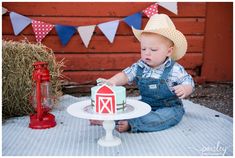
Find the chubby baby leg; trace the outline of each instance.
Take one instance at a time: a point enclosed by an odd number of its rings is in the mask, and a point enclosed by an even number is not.
[[[162,108],[155,110],[157,111],[152,111],[146,115],[141,117],[128,120],[129,124],[131,128],[131,132],[151,132],[163,130],[171,127],[179,123],[181,120],[184,114],[184,110],[183,107],[164,107],[166,108]]]

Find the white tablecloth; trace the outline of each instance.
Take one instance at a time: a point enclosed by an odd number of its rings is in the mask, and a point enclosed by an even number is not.
[[[233,119],[230,117],[218,112],[191,102],[187,100],[183,100],[186,113],[179,124],[169,129],[157,132],[145,133],[120,133],[114,130],[114,135],[116,135],[122,139],[122,144],[115,147],[102,147],[97,144],[97,140],[104,135],[104,129],[99,126],[90,126],[88,120],[76,118],[67,113],[66,108],[73,103],[87,99],[87,97],[78,98],[67,95],[61,97],[59,105],[52,112],[56,117],[57,126],[53,128],[44,130],[33,130],[28,128],[29,120],[28,116],[9,119],[2,125],[2,156],[35,156],[39,155],[44,156],[89,156],[87,155],[96,156],[100,155],[105,156],[121,156],[125,155],[136,156],[174,155],[184,155],[188,156],[199,155],[233,155]],[[220,117],[215,117],[216,114]]]

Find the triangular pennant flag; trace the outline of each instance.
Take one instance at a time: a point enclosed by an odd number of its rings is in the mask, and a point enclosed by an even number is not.
[[[177,2],[159,2],[158,4],[163,7],[177,15],[178,13]]]
[[[87,48],[88,46],[92,36],[95,29],[96,25],[91,25],[89,26],[81,26],[77,28],[78,31],[82,40],[86,47]]]
[[[150,18],[151,16],[158,13],[158,4],[156,3],[154,4],[153,4],[142,11],[144,12],[146,16]]]
[[[57,34],[58,34],[61,41],[64,46],[68,43],[70,39],[76,31],[76,28],[72,26],[58,25],[55,26],[56,30]]]
[[[119,20],[114,20],[116,21],[112,21],[103,23],[97,25],[104,34],[108,39],[110,42],[111,43],[113,43],[114,38],[119,24]]]
[[[6,8],[2,7],[2,15],[6,13],[7,13],[8,10]]]
[[[14,32],[15,35],[17,35],[26,27],[31,23],[31,19],[27,17],[21,15],[14,12],[10,12],[10,17]]]
[[[142,14],[143,13],[140,12],[136,13],[125,18],[124,21],[125,22],[131,27],[133,26],[135,29],[141,29],[142,19]]]
[[[32,20],[32,24],[33,30],[35,34],[36,40],[37,42],[41,42],[44,37],[53,29],[54,25],[46,23],[40,21]]]

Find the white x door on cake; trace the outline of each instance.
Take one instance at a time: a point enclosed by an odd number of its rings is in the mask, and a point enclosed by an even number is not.
[[[97,91],[95,98],[96,98],[95,100],[96,112],[99,113],[106,113],[113,114],[117,111],[116,110],[115,95],[113,91],[107,86],[105,85],[103,86],[99,89]]]

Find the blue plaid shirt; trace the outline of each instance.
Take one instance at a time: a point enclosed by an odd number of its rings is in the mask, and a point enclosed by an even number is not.
[[[159,79],[161,76],[165,68],[166,67],[170,66],[172,60],[171,58],[167,58],[167,60],[162,64],[156,68],[154,68],[154,69],[148,66],[144,61],[140,60],[132,65],[132,66],[125,69],[122,71],[127,75],[128,79],[130,85],[131,84],[136,76],[137,71],[137,67],[140,66],[142,69],[143,67],[143,75],[142,77],[146,78],[150,78],[148,77]],[[183,85],[190,84],[193,88],[194,90],[194,82],[191,76],[192,75],[189,75],[181,65],[175,62],[175,63],[169,75],[167,80],[167,84],[172,91],[173,91],[173,86],[183,84]]]

